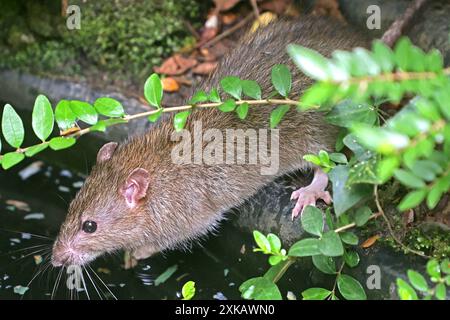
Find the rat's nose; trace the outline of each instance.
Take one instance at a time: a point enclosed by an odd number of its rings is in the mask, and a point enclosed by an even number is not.
[[[61,245],[58,244],[53,247],[51,262],[54,267],[60,267],[66,264],[69,260],[70,256],[66,249]]]

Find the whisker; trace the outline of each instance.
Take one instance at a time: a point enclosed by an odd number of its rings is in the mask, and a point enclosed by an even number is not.
[[[90,300],[91,300],[89,295],[87,287],[85,281],[84,276],[82,271],[81,276],[81,277],[84,289],[86,293],[86,295],[89,301]],[[84,266],[81,267],[83,268],[81,269],[86,270]]]
[[[119,300],[116,297],[105,283],[93,269],[89,266],[88,266],[94,274],[101,282],[109,292],[115,300]]]
[[[18,262],[32,255],[34,255],[41,252],[42,254],[43,250],[45,254],[48,250],[51,250],[48,248],[42,248],[37,250],[36,250],[30,253],[25,254],[18,258],[13,260],[8,266],[16,262]]]
[[[55,293],[59,285],[59,282],[61,278],[64,267],[65,266],[63,266],[58,274],[57,278],[55,282],[55,284],[52,291],[51,300],[53,300]]]
[[[29,234],[30,236],[46,240],[50,241],[54,241],[55,240],[51,238],[43,235],[34,234],[29,232],[24,232],[13,230],[2,228],[0,228],[0,231],[11,232],[11,233],[22,234]]]
[[[101,300],[103,300],[102,296],[101,296],[99,291],[98,291],[97,287],[94,282],[87,268],[85,268],[87,274],[92,284],[98,295]]]

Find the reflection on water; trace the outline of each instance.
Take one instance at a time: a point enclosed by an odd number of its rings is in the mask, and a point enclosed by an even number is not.
[[[192,251],[188,252],[176,251],[168,252],[140,262],[136,268],[127,271],[123,267],[123,253],[99,258],[83,272],[83,285],[86,289],[68,290],[67,285],[70,274],[49,266],[49,261],[51,245],[65,216],[68,204],[82,185],[84,179],[82,175],[41,162],[30,160],[17,168],[7,171],[0,170],[0,251],[0,299],[86,299],[88,294],[91,299],[110,299],[115,296],[119,299],[179,299],[182,285],[189,280],[195,281],[197,289],[196,299],[240,299],[238,287],[246,279],[262,274],[268,266],[264,256],[252,252],[252,240],[250,236],[242,234],[232,227],[229,222],[225,223],[215,236],[211,236],[192,246]],[[167,281],[156,286],[154,280],[169,268],[177,265],[176,270]],[[292,279],[286,277],[284,287],[299,290],[298,284],[293,285]]]

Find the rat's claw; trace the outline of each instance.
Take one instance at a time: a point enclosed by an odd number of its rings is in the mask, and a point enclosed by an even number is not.
[[[291,196],[291,200],[297,199],[296,205],[292,211],[292,220],[303,213],[304,210],[308,205],[315,206],[318,199],[322,199],[327,205],[331,204],[332,200],[331,196],[328,191],[317,190],[306,188],[301,188],[293,192]]]

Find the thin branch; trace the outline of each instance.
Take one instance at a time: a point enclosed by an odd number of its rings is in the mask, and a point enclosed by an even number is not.
[[[232,27],[226,30],[222,33],[218,35],[214,38],[203,44],[198,45],[197,47],[207,48],[213,45],[223,39],[227,37],[236,31],[241,28],[248,22],[252,19],[254,18],[255,14],[252,12],[246,17],[237,23]]]
[[[251,5],[256,18],[259,19],[260,15],[259,8],[258,10],[257,0],[250,0]]]
[[[430,257],[424,254],[423,252],[412,249],[405,245],[395,234],[393,230],[392,226],[383,209],[380,202],[378,192],[378,187],[376,184],[374,187],[374,196],[376,205],[379,211],[383,217],[387,225],[390,235],[398,245],[400,245],[404,250],[429,259]]]
[[[412,20],[414,16],[419,10],[428,0],[414,0],[406,10],[403,15],[396,19],[389,28],[383,35],[381,40],[389,46],[392,47],[394,44],[402,34],[404,29],[409,25]]]
[[[334,230],[337,233],[342,232],[355,227],[357,226],[356,223],[351,223],[341,227]],[[377,213],[371,215],[368,220],[376,219],[377,218],[383,214],[381,212],[377,212]]]

